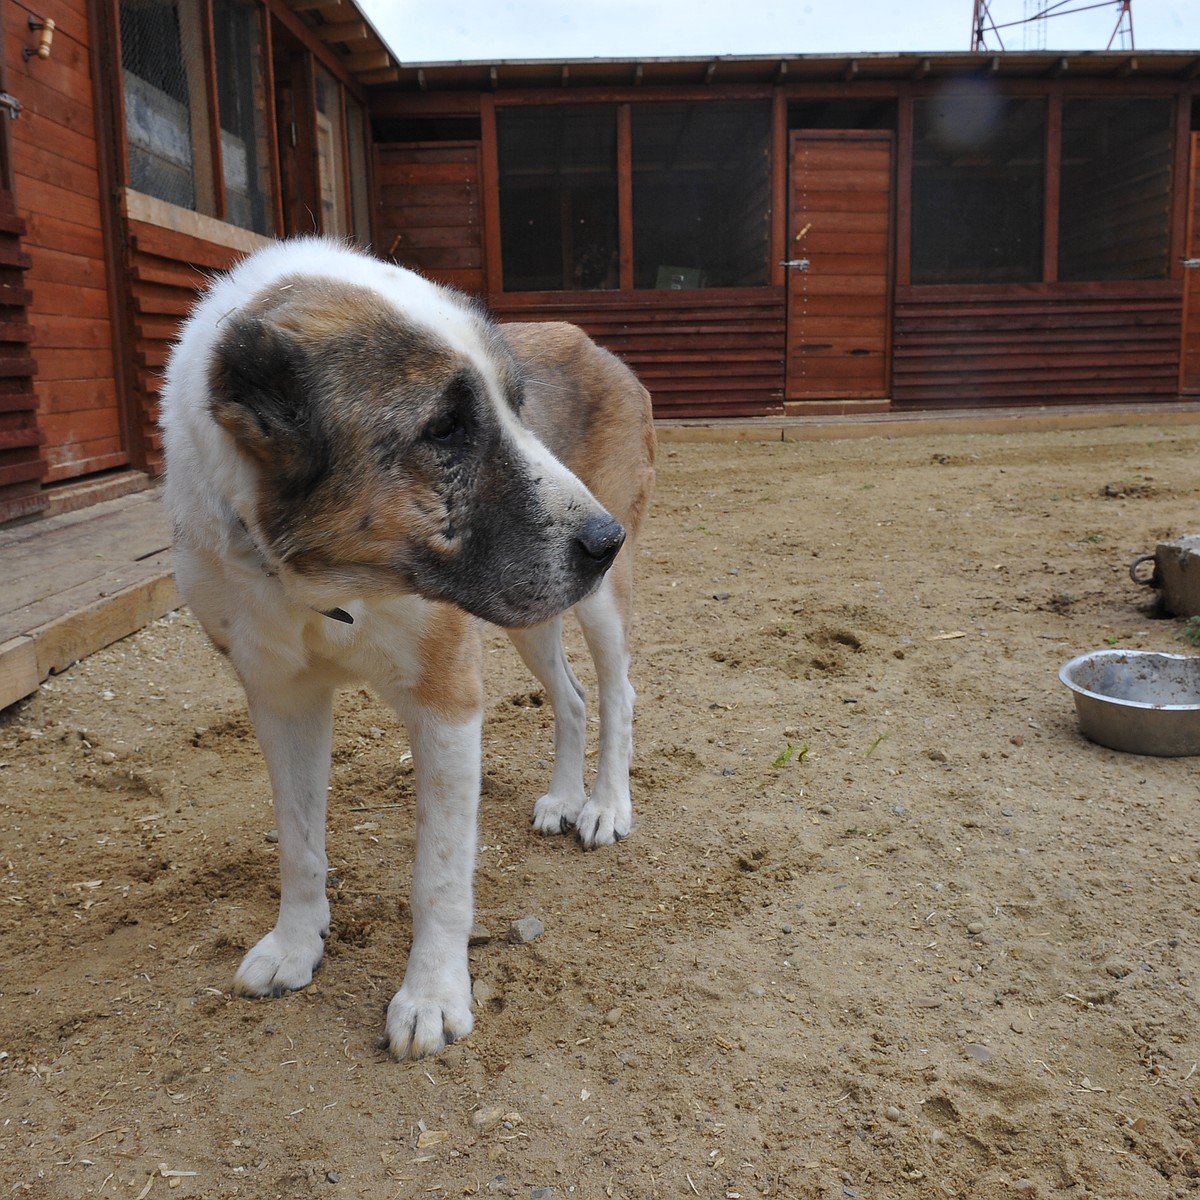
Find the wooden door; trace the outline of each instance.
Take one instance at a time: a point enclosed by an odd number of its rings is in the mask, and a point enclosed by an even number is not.
[[[790,401],[859,400],[883,399],[890,395],[891,220],[892,206],[892,133],[885,131],[796,131],[791,134],[788,261],[808,264],[788,268],[786,398]]]
[[[1191,136],[1191,158],[1189,176],[1188,221],[1185,248],[1184,287],[1181,354],[1180,359],[1180,393],[1192,395],[1200,394],[1200,133],[1193,132]]]

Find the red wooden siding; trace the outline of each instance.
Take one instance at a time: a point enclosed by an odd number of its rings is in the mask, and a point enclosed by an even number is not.
[[[404,266],[474,294],[484,291],[484,272],[479,147],[475,142],[382,145],[375,147],[375,180],[378,208],[379,251]]]
[[[760,288],[633,292],[549,293],[516,296],[492,295],[489,303],[498,317],[510,320],[564,320],[580,326],[606,348],[625,359],[652,394],[657,417],[759,416],[782,411],[784,364],[784,289],[764,287]]]
[[[226,269],[243,256],[241,251],[139,221],[130,221],[129,285],[132,297],[133,365],[131,380],[138,419],[146,447],[147,469],[156,474],[162,470],[162,443],[157,424],[162,372],[177,328],[214,272]]]
[[[1180,283],[1107,284],[1103,287],[1058,285],[989,291],[939,288],[896,289],[892,398],[897,409],[1096,402],[1175,396],[1177,391],[1182,290]]]
[[[1200,394],[1200,266],[1190,266],[1184,270],[1184,304],[1181,353],[1180,391],[1185,394]],[[1191,136],[1189,186],[1188,221],[1185,255],[1191,262],[1200,262],[1200,133],[1193,132]]]
[[[32,43],[27,10],[18,5],[6,6],[5,29],[8,88],[22,103],[22,113],[10,128],[15,193],[28,228],[23,243],[31,263],[25,279],[32,296],[28,311],[38,365],[36,384],[48,482],[60,481],[129,463],[114,363],[114,344],[100,212],[101,195],[90,57],[91,32],[85,0],[48,0],[37,15],[54,19],[58,28],[50,58],[23,60],[22,48]]]
[[[45,439],[37,424],[37,400],[31,384],[35,366],[29,346],[32,335],[25,308],[29,295],[22,282],[29,257],[22,252],[20,238],[25,224],[17,217],[11,191],[0,190],[0,523],[36,513],[46,506],[41,486],[44,470],[40,447]]]

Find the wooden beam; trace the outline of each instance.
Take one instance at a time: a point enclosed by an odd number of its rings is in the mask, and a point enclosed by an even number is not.
[[[569,86],[570,72],[570,68],[568,64],[564,63],[561,69],[561,78],[560,85],[565,88]]]
[[[847,63],[843,75],[846,82],[853,82],[859,71],[859,64],[857,59],[850,59]]]
[[[643,79],[643,65],[639,62],[635,67],[633,80],[634,86],[641,86]]]
[[[717,62],[714,58],[708,65],[705,73],[704,82],[707,85],[711,83],[715,75],[717,68]]]
[[[337,0],[288,0],[287,5],[293,12],[304,12],[318,9],[339,8],[340,6]]]
[[[363,85],[391,83],[398,81],[400,77],[399,67],[394,65],[387,68],[357,73],[357,78]]]
[[[351,54],[344,57],[342,61],[346,69],[356,74],[364,71],[383,70],[389,67],[392,63],[390,54],[383,49],[370,52]]]
[[[1064,56],[1057,59],[1051,68],[1050,73],[1051,77],[1056,79],[1061,77],[1066,74],[1069,68],[1068,57]]]
[[[788,71],[788,64],[786,60],[781,59],[777,68],[774,82],[777,87],[786,82]]]
[[[927,57],[923,57],[919,61],[912,74],[912,78],[917,81],[925,79],[931,73],[931,60]]]
[[[327,42],[349,42],[369,38],[370,34],[366,22],[355,20],[350,20],[317,26],[317,33]]]
[[[1183,78],[1186,82],[1194,80],[1200,76],[1200,57],[1194,59],[1187,69],[1183,73]]]
[[[1131,56],[1120,65],[1117,73],[1119,78],[1127,78],[1138,70],[1138,61],[1135,56]]]

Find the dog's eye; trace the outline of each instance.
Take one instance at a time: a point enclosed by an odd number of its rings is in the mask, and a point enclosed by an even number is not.
[[[442,414],[433,420],[426,428],[426,435],[430,440],[443,444],[447,444],[457,439],[463,428],[456,412],[450,411]]]

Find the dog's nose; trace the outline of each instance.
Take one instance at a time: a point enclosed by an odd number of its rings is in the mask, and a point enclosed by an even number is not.
[[[626,536],[624,527],[608,514],[588,519],[578,534],[576,541],[583,557],[590,562],[605,568],[612,562],[621,548]]]

